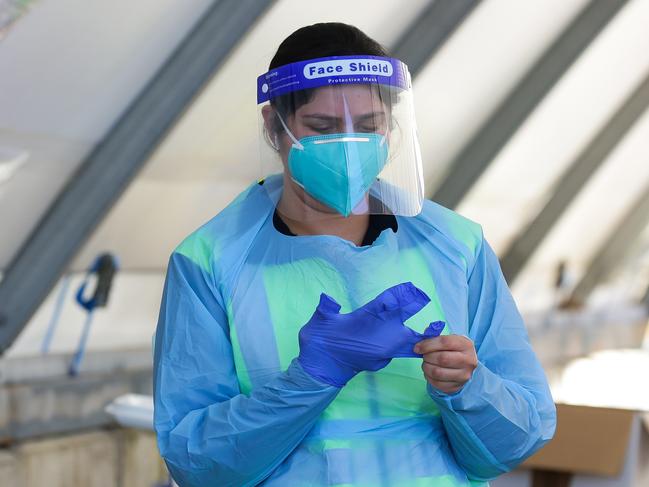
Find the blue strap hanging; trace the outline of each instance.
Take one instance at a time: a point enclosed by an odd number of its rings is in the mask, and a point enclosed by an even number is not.
[[[105,307],[107,304],[113,278],[118,269],[118,263],[116,258],[112,254],[106,253],[98,256],[88,270],[85,278],[78,290],[76,294],[76,302],[87,311],[87,315],[77,349],[69,367],[68,373],[71,377],[78,375],[79,369],[84,356],[95,308],[100,307]],[[91,297],[87,298],[84,295],[90,278],[94,273],[97,277],[97,282],[96,287]]]
[[[59,322],[61,314],[70,283],[70,275],[66,274],[62,279],[59,293],[56,300],[54,311],[50,320],[41,348],[41,353],[44,355],[48,354],[52,339]]]

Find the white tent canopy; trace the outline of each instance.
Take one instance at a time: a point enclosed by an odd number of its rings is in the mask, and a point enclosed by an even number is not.
[[[279,42],[297,27],[325,20],[353,23],[390,49],[431,4],[426,0],[399,2],[376,0],[309,2],[279,0],[270,7],[234,48],[222,66],[184,114],[70,263],[73,289],[96,254],[109,250],[120,257],[121,267],[108,308],[98,313],[90,348],[147,346],[154,328],[167,259],[182,238],[221,209],[260,174],[254,79],[265,70]],[[0,43],[0,268],[7,269],[65,184],[72,180],[81,164],[213,2],[121,1],[39,0],[14,24]],[[630,0],[587,48],[520,127],[456,210],[482,224],[489,241],[501,254],[550,197],[558,180],[649,72],[649,1]],[[546,1],[484,0],[476,7],[423,68],[414,81],[418,125],[429,193],[450,168],[449,164],[538,59],[588,4],[587,0]],[[554,304],[553,280],[558,262],[566,262],[570,282],[577,283],[602,246],[649,187],[649,113],[638,120],[576,196],[530,258],[512,288],[522,312],[543,310]],[[635,303],[649,285],[649,229],[629,245],[629,251],[591,296],[591,305]],[[24,354],[37,352],[54,306],[60,283],[38,310],[9,354]],[[74,348],[84,316],[69,299],[61,317],[61,332],[54,340],[54,351]]]

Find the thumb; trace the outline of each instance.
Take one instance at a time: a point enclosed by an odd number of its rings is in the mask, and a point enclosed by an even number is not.
[[[319,302],[316,311],[325,314],[338,314],[342,306],[331,297],[325,293],[321,293]]]

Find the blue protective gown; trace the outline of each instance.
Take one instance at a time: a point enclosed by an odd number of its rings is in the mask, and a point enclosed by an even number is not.
[[[336,236],[288,236],[276,231],[271,219],[281,191],[281,177],[275,176],[246,190],[218,215],[187,238],[171,255],[156,336],[154,363],[155,428],[161,453],[179,486],[433,486],[487,485],[486,481],[513,468],[552,437],[555,427],[555,409],[542,368],[529,344],[524,325],[502,275],[496,256],[483,238],[480,226],[428,200],[418,217],[397,217],[398,231],[384,230],[372,245],[359,247]],[[473,340],[480,361],[470,381],[458,392],[449,396],[431,387],[423,377],[420,358],[397,358],[381,371],[360,373],[341,389],[317,381],[304,372],[295,359],[298,353],[297,333],[312,314],[323,291],[331,296],[348,312],[369,301],[390,286],[410,280],[431,298],[431,302],[405,324],[420,332],[432,321],[446,321],[445,333],[464,334]]]

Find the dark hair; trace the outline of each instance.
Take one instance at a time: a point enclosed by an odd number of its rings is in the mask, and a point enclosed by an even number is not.
[[[355,55],[370,55],[388,57],[386,49],[355,26],[336,22],[320,23],[300,28],[287,37],[280,45],[269,66],[269,70],[287,64],[321,57]]]
[[[317,58],[332,56],[367,55],[386,57],[389,55],[386,49],[355,26],[337,22],[330,22],[326,23],[318,23],[300,28],[287,37],[279,46],[269,65],[269,70],[291,63]],[[314,94],[314,89],[307,89],[276,97],[271,100],[271,104],[285,119],[287,115],[292,115],[299,107],[309,102]],[[272,130],[277,133],[283,130],[278,119],[273,124]],[[389,94],[384,99],[389,100]]]

